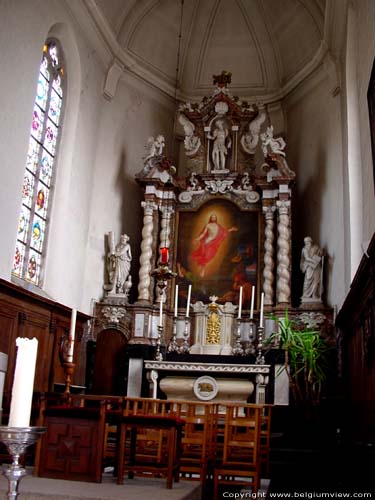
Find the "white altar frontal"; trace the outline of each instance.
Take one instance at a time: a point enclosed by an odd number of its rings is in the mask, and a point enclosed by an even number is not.
[[[207,363],[175,361],[165,361],[145,360],[144,364],[150,383],[150,394],[157,399],[160,388],[169,399],[196,400],[222,403],[227,402],[239,402],[246,403],[252,394],[255,386],[255,403],[260,404],[266,403],[266,391],[269,379],[271,365],[215,363],[211,362]],[[254,377],[254,384],[249,378]],[[165,376],[159,381],[160,375]]]

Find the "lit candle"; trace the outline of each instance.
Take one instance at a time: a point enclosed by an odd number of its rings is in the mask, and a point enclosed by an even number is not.
[[[76,323],[77,311],[76,309],[72,309],[71,316],[70,330],[69,337],[69,346],[67,360],[69,362],[73,362],[74,346],[75,335]]]
[[[160,253],[161,257],[160,260],[161,264],[167,264],[169,260],[169,251],[168,247],[163,247],[160,249]]]
[[[241,319],[242,307],[242,298],[243,288],[241,285],[240,288],[239,298],[238,315],[238,319]]]
[[[29,427],[30,423],[31,408],[34,382],[36,359],[37,355],[38,341],[36,338],[31,339],[25,338],[16,338],[17,355],[12,392],[9,421],[8,427]]]
[[[259,326],[262,327],[263,327],[263,315],[264,299],[264,292],[262,292],[261,297],[260,315],[260,321]]]
[[[188,291],[187,305],[186,312],[186,316],[188,319],[189,315],[189,312],[191,296],[191,284],[189,284]]]
[[[178,293],[179,287],[180,286],[176,285],[175,290],[175,295],[174,312],[174,317],[176,317],[177,319],[178,313]]]
[[[160,304],[159,321],[159,326],[163,326],[163,320],[162,322],[163,312],[163,297],[161,294],[160,299]]]
[[[251,302],[250,319],[253,319],[254,307],[255,290],[255,286],[252,286],[252,291]]]

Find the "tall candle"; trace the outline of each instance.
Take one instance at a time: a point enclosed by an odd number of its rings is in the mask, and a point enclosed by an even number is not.
[[[168,264],[169,258],[169,251],[168,247],[164,247],[160,248],[160,263],[163,264]]]
[[[262,327],[263,327],[263,316],[264,300],[264,292],[262,292],[261,297],[260,315],[260,321],[259,326]]]
[[[253,319],[254,310],[254,306],[255,290],[255,286],[252,286],[252,291],[251,302],[250,319]]]
[[[113,253],[115,250],[115,236],[113,231],[110,231],[108,234],[108,245],[110,253]]]
[[[238,315],[238,319],[241,319],[242,307],[242,300],[243,288],[241,285],[240,288],[239,298]]]
[[[189,312],[191,296],[191,284],[189,284],[188,291],[187,305],[186,312],[186,317],[189,317]]]
[[[76,323],[77,311],[76,309],[72,309],[71,316],[70,330],[69,337],[69,347],[68,351],[67,360],[69,362],[73,362],[74,346],[75,335]]]
[[[159,321],[159,326],[163,326],[163,320],[162,322],[163,312],[163,295],[161,295],[160,298],[160,304]]]
[[[178,315],[178,297],[179,285],[176,285],[175,290],[175,295],[174,312],[174,317],[177,317]]]
[[[16,338],[17,355],[10,409],[10,413],[8,427],[29,427],[30,423],[31,408],[34,382],[36,359],[37,355],[38,341],[36,338],[31,339],[25,338]]]

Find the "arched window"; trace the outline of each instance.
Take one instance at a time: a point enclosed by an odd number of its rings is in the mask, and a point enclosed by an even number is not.
[[[52,198],[51,193],[55,172],[56,156],[61,129],[61,121],[64,97],[64,91],[65,71],[63,63],[61,48],[56,40],[48,40],[43,48],[43,55],[40,67],[31,125],[29,143],[22,192],[22,200],[12,274],[38,286],[42,286],[43,262],[46,251],[47,230]]]

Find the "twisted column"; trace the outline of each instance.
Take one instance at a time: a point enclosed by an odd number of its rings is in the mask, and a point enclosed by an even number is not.
[[[291,265],[290,253],[291,249],[290,240],[290,200],[277,200],[277,206],[279,214],[278,221],[278,236],[277,245],[278,249],[277,254],[277,304],[290,304],[291,296],[291,275],[290,271]]]
[[[141,248],[140,263],[139,275],[138,296],[138,300],[150,301],[150,286],[151,280],[150,273],[152,268],[151,264],[153,239],[152,235],[153,229],[153,211],[157,209],[157,205],[151,201],[145,201],[141,203],[144,210]]]
[[[174,209],[170,206],[166,206],[160,208],[161,214],[161,220],[160,224],[161,228],[160,233],[160,238],[159,249],[163,247],[171,247],[170,237],[171,233],[171,218],[174,213]]]
[[[264,305],[273,305],[274,297],[274,269],[275,265],[274,260],[274,213],[276,209],[276,206],[263,206],[263,211],[265,218],[265,230],[264,253],[263,287],[264,297]]]

